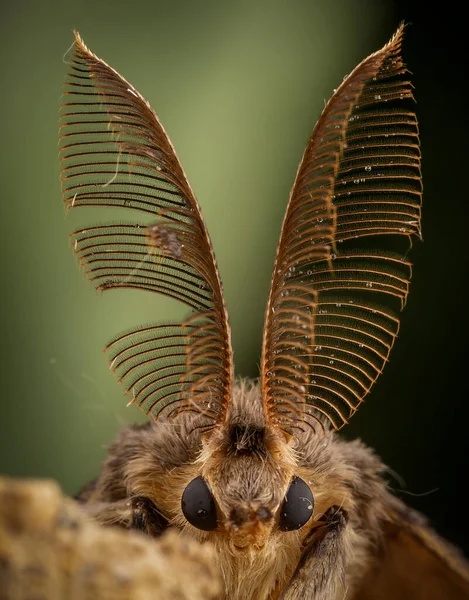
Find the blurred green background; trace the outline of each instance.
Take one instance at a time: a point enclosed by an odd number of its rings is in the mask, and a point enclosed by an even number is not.
[[[74,211],[66,217],[61,202],[57,153],[58,108],[66,67],[62,59],[72,41],[72,28],[76,28],[93,51],[119,71],[152,103],[170,136],[204,212],[221,272],[231,321],[238,374],[256,377],[264,310],[281,219],[303,149],[326,98],[359,61],[387,41],[401,20],[410,21],[403,54],[414,75],[424,157],[424,244],[416,243],[412,256],[415,265],[412,292],[402,319],[402,332],[385,373],[365,405],[344,431],[345,437],[362,437],[406,482],[404,499],[429,515],[441,532],[469,550],[467,523],[460,523],[458,508],[464,482],[468,444],[463,412],[467,414],[467,319],[464,286],[468,271],[466,186],[459,183],[465,176],[461,151],[468,133],[457,117],[464,104],[455,84],[464,64],[455,46],[457,22],[450,25],[449,15],[420,15],[417,4],[381,0],[201,1],[49,1],[19,0],[2,6],[0,21],[2,62],[1,233],[2,281],[1,304],[2,374],[3,391],[0,421],[0,472],[21,476],[52,477],[71,493],[94,476],[118,427],[142,419],[137,408],[124,409],[125,401],[101,351],[111,337],[129,326],[170,318],[175,305],[146,294],[126,291],[99,296],[84,282],[68,244],[68,233],[78,226],[100,221],[93,211]],[[438,42],[432,42],[432,30],[440,25]]]

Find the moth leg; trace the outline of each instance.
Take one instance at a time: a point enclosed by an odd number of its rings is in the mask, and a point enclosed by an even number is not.
[[[118,501],[110,502],[93,502],[82,504],[82,509],[94,520],[103,525],[116,525],[124,528],[137,530],[147,534],[152,537],[158,537],[168,528],[168,521],[159,513],[157,508],[152,501],[145,497],[139,496],[131,498],[126,498]]]
[[[342,508],[332,505],[324,514],[320,520],[323,524],[313,529],[305,540],[305,548],[295,571],[286,587],[278,600],[303,600],[307,599],[322,600],[331,600],[335,598],[339,587],[344,585],[346,562],[346,536],[348,517],[347,512]]]
[[[132,518],[130,498],[126,498],[118,501],[106,502],[101,501],[99,502],[81,503],[82,510],[91,518],[101,524],[106,526],[110,525],[114,525],[126,528],[130,528]]]
[[[168,528],[168,521],[159,513],[157,508],[153,502],[147,498],[142,496],[140,496],[131,498],[131,509],[132,513],[130,525],[130,528],[140,531],[147,534],[152,537],[158,537]]]

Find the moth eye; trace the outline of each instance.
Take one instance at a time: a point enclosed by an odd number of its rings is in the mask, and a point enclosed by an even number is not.
[[[199,476],[190,482],[184,490],[181,501],[181,507],[184,515],[188,522],[195,527],[202,530],[209,531],[213,530],[217,528],[217,518],[215,502],[212,494],[208,485],[203,478]]]
[[[289,531],[298,529],[306,523],[312,515],[314,507],[314,502],[312,493],[308,485],[300,477],[294,477],[289,487],[280,511],[279,528],[283,531]]]

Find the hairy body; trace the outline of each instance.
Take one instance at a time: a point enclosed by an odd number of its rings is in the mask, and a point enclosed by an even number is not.
[[[109,454],[96,481],[81,493],[81,498],[90,514],[101,523],[142,528],[156,537],[166,528],[171,527],[199,541],[209,541],[216,547],[219,566],[225,582],[226,598],[230,600],[272,600],[279,597],[305,554],[309,563],[308,568],[316,574],[315,584],[327,598],[352,597],[384,551],[385,537],[390,528],[402,527],[405,522],[420,528],[424,520],[391,494],[384,479],[386,468],[373,452],[359,441],[347,442],[332,434],[316,434],[311,430],[298,430],[289,438],[270,433],[265,426],[258,386],[242,383],[234,388],[230,424],[250,434],[252,439],[231,439],[224,431],[204,445],[203,429],[194,428],[201,420],[183,412],[177,421],[152,423],[123,430],[109,449]],[[278,492],[285,488],[282,479],[290,480],[293,474],[307,482],[314,494],[315,506],[312,520],[297,531],[278,531],[275,514],[261,529],[247,531],[233,523],[232,508],[241,505],[278,505],[282,499]],[[197,529],[188,523],[181,510],[181,496],[188,483],[201,474],[209,481],[218,506],[220,525],[216,531],[207,532]],[[146,498],[157,510],[136,526],[136,499]],[[304,552],[314,543],[313,552]],[[263,432],[256,440],[253,432]]]

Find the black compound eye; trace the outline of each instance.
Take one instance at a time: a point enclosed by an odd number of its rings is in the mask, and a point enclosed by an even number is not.
[[[313,513],[314,505],[313,495],[308,485],[300,477],[294,477],[289,487],[280,511],[279,528],[283,531],[289,531],[301,528],[309,519]]]
[[[181,501],[181,505],[183,513],[189,523],[199,529],[207,531],[215,530],[217,527],[217,516],[215,502],[212,494],[208,485],[203,478],[199,476],[190,482],[184,490]]]

